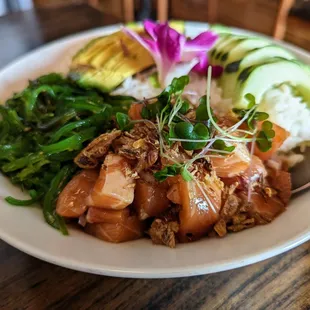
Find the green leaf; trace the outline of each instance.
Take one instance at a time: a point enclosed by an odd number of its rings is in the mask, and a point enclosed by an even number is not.
[[[172,92],[176,94],[182,92],[184,89],[187,84],[188,86],[189,80],[189,76],[187,75],[176,78],[175,77],[172,81],[171,86]]]
[[[204,104],[200,104],[196,110],[196,120],[201,121],[207,121],[209,120],[209,116],[208,113],[207,108]]]
[[[233,152],[235,150],[235,146],[227,146],[223,140],[217,139],[218,140],[214,141],[213,146],[214,149],[221,150],[229,152]]]
[[[205,140],[209,139],[209,131],[208,127],[201,123],[197,123],[194,127],[191,123],[187,122],[181,122],[176,124],[174,128],[174,132],[178,138],[182,139],[193,140]],[[206,144],[206,142],[200,142],[182,141],[181,143],[183,148],[186,150],[195,150],[202,149]]]
[[[269,118],[269,114],[264,112],[256,112],[255,115],[255,120],[263,121]]]
[[[248,92],[245,96],[245,99],[249,102],[248,105],[247,109],[250,109],[256,105],[256,103],[254,95],[253,95],[249,93]]]
[[[188,171],[184,165],[177,164],[173,164],[165,167],[161,170],[154,173],[154,177],[155,177],[157,181],[161,182],[165,181],[168,177],[172,177],[177,175],[181,175],[185,181],[190,181],[192,180],[192,176],[189,171]]]
[[[204,139],[208,139],[209,137],[209,129],[205,125],[201,123],[197,123],[194,127],[194,131],[197,137]]]
[[[261,152],[266,152],[271,149],[272,145],[272,141],[266,136],[265,132],[261,131],[258,134],[256,142],[256,144]]]
[[[116,112],[116,121],[120,130],[125,131],[127,131],[133,128],[133,124],[130,119],[128,115],[123,113],[118,112],[117,114]]]
[[[200,98],[199,103],[200,103],[197,109],[196,110],[196,120],[201,121],[209,121],[210,118],[207,107],[207,96],[205,95]],[[216,123],[217,121],[217,119],[214,114],[212,108],[211,110],[211,114]]]
[[[191,123],[187,122],[178,122],[174,127],[174,132],[177,137],[184,139],[192,139],[193,137],[193,133],[194,127]]]
[[[166,87],[163,91],[158,97],[159,101],[162,101],[166,103],[169,102],[172,95],[180,95],[183,91],[185,87],[189,82],[189,76],[185,75],[187,76],[182,76],[178,78],[174,78],[169,86]]]
[[[144,119],[155,120],[157,115],[161,114],[160,113],[167,105],[163,102],[159,100],[157,102],[150,104],[146,104],[143,108],[141,112],[141,115]],[[171,111],[170,102],[169,104],[170,109]],[[168,113],[168,110],[167,111]]]
[[[172,164],[174,165],[167,166],[165,167],[161,170],[154,173],[154,177],[155,177],[157,181],[161,182],[165,181],[168,177],[176,176],[176,175],[180,174],[180,165],[176,164]]]
[[[264,131],[268,131],[272,129],[273,128],[273,124],[269,121],[265,121],[262,125],[262,130]]]
[[[266,152],[271,149],[272,145],[272,140],[275,136],[275,132],[273,129],[273,124],[269,121],[265,121],[262,125],[262,129],[258,134],[257,138],[256,143],[258,147],[262,152]]]
[[[190,107],[190,103],[186,100],[183,100],[182,103],[182,105],[179,111],[180,114],[184,114],[183,115],[187,113]]]

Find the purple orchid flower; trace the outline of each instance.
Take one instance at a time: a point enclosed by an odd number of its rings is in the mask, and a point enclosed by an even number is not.
[[[150,52],[154,60],[157,67],[160,84],[164,87],[170,84],[173,78],[188,74],[192,70],[201,74],[206,74],[208,65],[207,51],[211,49],[218,37],[218,35],[210,31],[203,32],[193,39],[187,39],[184,35],[179,33],[168,25],[168,23],[161,24],[146,20],[144,23],[144,28],[149,37],[143,37],[132,30],[127,28],[123,28],[124,32],[136,40]]]

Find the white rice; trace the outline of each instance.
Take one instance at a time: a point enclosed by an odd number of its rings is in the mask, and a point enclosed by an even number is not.
[[[271,121],[285,129],[290,133],[290,135],[283,144],[280,149],[280,151],[287,152],[306,141],[310,141],[310,110],[305,102],[301,98],[294,95],[290,86],[286,85],[283,85],[279,87],[269,90],[265,95],[258,109],[268,113]]]
[[[114,95],[124,95],[131,96],[139,100],[141,100],[145,98],[151,98],[156,96],[160,94],[162,90],[158,88],[154,88],[150,82],[149,83],[149,79],[141,79],[130,77],[123,82],[121,86],[114,90],[111,94]]]
[[[158,95],[162,92],[163,88],[154,88],[148,79],[134,78],[130,77],[125,80],[122,85],[115,90],[110,94],[115,95],[125,95],[134,97],[138,100],[142,100],[146,98],[150,98],[154,97]],[[203,76],[194,73],[190,73],[190,80],[189,84],[185,87],[184,94],[183,92],[184,97],[190,101],[192,105],[197,106],[201,97],[206,94],[207,78]],[[211,86],[211,105],[217,115],[222,116],[226,115],[230,111],[232,107],[232,99],[222,99],[222,89],[218,87],[215,81],[212,81]]]

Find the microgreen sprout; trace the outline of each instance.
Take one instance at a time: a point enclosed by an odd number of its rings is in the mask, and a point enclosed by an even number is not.
[[[127,131],[133,128],[133,124],[131,120],[127,114],[119,112],[117,112],[115,116],[117,124],[120,130],[125,131]]]
[[[185,181],[190,181],[192,180],[192,176],[188,170],[185,164],[172,164],[174,165],[170,165],[166,166],[161,170],[154,173],[154,177],[160,182],[161,182],[165,181],[168,177],[172,177],[174,176],[181,175]]]
[[[262,112],[257,111],[258,105],[255,101],[255,97],[251,94],[246,94],[245,98],[249,101],[247,109],[233,109],[233,112],[241,117],[241,120],[235,125],[231,129],[238,128],[242,123],[246,121],[248,128],[252,131],[256,138],[255,141],[257,146],[262,152],[266,152],[271,149],[272,145],[272,139],[274,138],[275,134],[272,123],[270,121],[266,121],[269,117],[268,113]],[[261,126],[261,130],[258,131],[258,122],[262,122]]]

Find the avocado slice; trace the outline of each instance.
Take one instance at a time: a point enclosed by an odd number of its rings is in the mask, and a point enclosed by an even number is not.
[[[294,61],[281,58],[274,58],[272,61],[257,65],[252,66],[245,69],[239,74],[236,90],[236,94],[234,100],[234,107],[243,109],[247,108],[248,103],[244,96],[248,93],[250,93],[255,96],[257,104],[261,102],[264,95],[268,90],[284,83],[294,86],[299,92],[305,101],[310,106],[310,73],[300,65]]]
[[[243,70],[248,67],[266,62],[273,59],[275,57],[280,57],[291,60],[295,58],[291,53],[280,47],[275,45],[270,45],[260,48],[254,49],[246,53],[246,55],[241,59],[237,61],[231,63],[226,66],[224,70],[224,73],[221,78],[220,82],[223,88],[223,98],[232,98],[237,82],[238,77]]]
[[[152,66],[154,62],[152,57],[147,50],[120,30],[110,35],[94,39],[83,48],[73,57],[69,75],[73,79],[82,87],[87,88],[95,88],[104,92],[108,92],[114,89],[119,85],[127,78]]]

